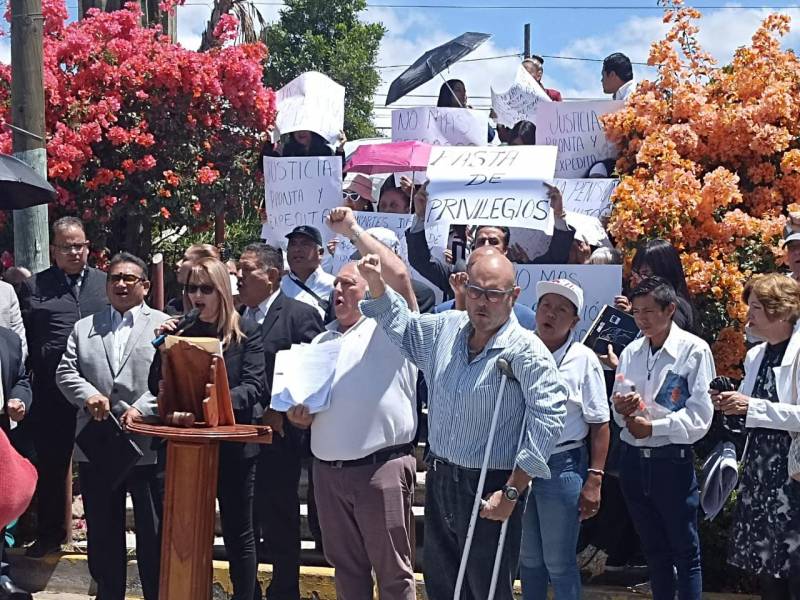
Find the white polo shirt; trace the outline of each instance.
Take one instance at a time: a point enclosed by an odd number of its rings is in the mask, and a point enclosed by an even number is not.
[[[595,353],[582,343],[569,341],[553,353],[553,358],[558,366],[560,375],[568,390],[568,397],[566,405],[567,412],[564,429],[558,443],[583,440],[589,433],[589,424],[598,424],[610,422],[610,410],[606,392],[602,366]]]
[[[328,409],[315,415],[311,428],[311,450],[315,457],[325,461],[354,460],[365,457],[379,450],[412,442],[417,425],[416,396],[417,368],[400,353],[374,319],[362,318],[342,335],[338,330],[338,320],[328,325],[328,331],[319,334],[311,343],[323,343],[341,336],[342,346],[337,362],[331,392],[330,405]]]
[[[669,335],[661,349],[652,354],[648,338],[642,337],[634,340],[622,351],[617,372],[633,382],[651,414],[652,436],[642,439],[635,439],[625,427],[624,418],[614,410],[615,421],[622,427],[621,440],[635,446],[656,447],[672,444],[692,444],[702,438],[709,430],[713,415],[713,407],[708,388],[716,373],[711,350],[705,341],[672,323]]]

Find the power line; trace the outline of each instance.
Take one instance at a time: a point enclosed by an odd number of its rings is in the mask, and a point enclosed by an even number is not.
[[[541,57],[546,59],[557,60],[596,62],[602,63],[604,59],[596,58],[578,57],[551,55],[542,54]],[[461,60],[458,64],[468,62],[473,62],[504,59],[512,57],[522,59],[522,53],[500,55],[496,56]],[[384,65],[376,66],[377,69],[391,69],[408,68],[411,64],[402,64],[400,65]],[[640,66],[650,66],[646,62],[636,61],[632,61],[633,64]]]

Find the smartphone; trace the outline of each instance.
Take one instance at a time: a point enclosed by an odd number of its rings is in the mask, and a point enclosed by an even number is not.
[[[466,246],[464,242],[460,239],[454,238],[451,243],[451,251],[454,261],[461,259],[462,260],[466,260]]]

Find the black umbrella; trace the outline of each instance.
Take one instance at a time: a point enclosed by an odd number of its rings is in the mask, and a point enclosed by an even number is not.
[[[0,209],[5,210],[27,208],[33,206],[50,202],[57,198],[57,193],[47,180],[40,175],[24,162],[10,155],[0,154]]]
[[[492,36],[490,34],[467,32],[444,44],[426,52],[398,77],[392,83],[387,94],[386,107],[430,80],[474,50]]]

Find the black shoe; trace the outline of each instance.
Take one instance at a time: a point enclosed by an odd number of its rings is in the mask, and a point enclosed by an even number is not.
[[[60,553],[61,549],[61,545],[57,543],[46,543],[38,540],[26,549],[25,556],[29,558],[40,559],[50,554]],[[1,595],[0,599],[2,599]]]
[[[12,581],[6,576],[0,576],[0,600],[32,600],[32,595],[29,593],[14,585]]]

